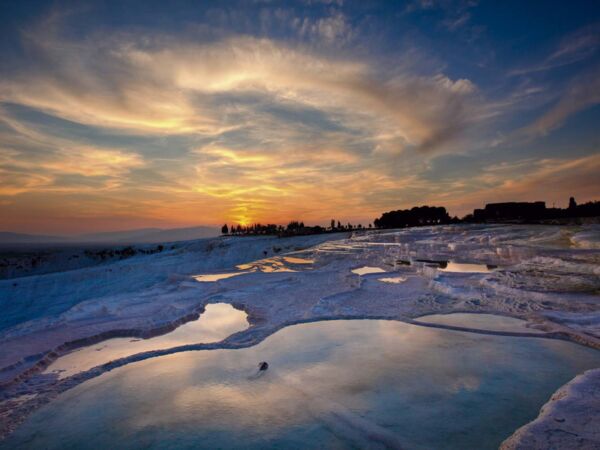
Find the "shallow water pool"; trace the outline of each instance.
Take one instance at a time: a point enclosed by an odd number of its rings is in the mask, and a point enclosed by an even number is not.
[[[224,279],[230,278],[248,273],[249,272],[234,272],[230,273],[207,274],[193,276],[194,279],[199,282],[215,282]]]
[[[480,330],[501,331],[528,333],[538,333],[541,331],[527,327],[527,321],[510,317],[489,314],[473,313],[453,313],[449,314],[434,314],[421,316],[414,320],[418,322],[432,323],[437,324],[455,326]]]
[[[364,267],[357,268],[352,270],[352,273],[359,275],[359,276],[372,274],[379,273],[383,273],[387,272],[383,269],[378,267],[366,266],[362,266]]]
[[[484,264],[466,263],[460,263],[449,261],[445,266],[440,269],[440,271],[447,272],[472,273],[487,273],[492,271],[494,266]]]
[[[398,276],[394,277],[391,277],[379,278],[378,281],[386,283],[399,284],[403,283],[407,281],[407,278],[402,276]]]
[[[288,272],[295,272],[296,270],[287,267],[285,263],[287,260],[286,258],[275,257],[263,259],[249,263],[237,265],[236,268],[240,270],[257,270],[261,272],[267,273]]]
[[[64,378],[114,360],[142,352],[170,348],[186,344],[219,342],[234,333],[248,328],[247,314],[243,311],[237,309],[227,303],[208,304],[198,319],[190,321],[180,326],[171,332],[147,339],[131,338],[116,338],[107,340],[94,345],[80,348],[57,359],[46,369],[45,373],[56,373],[59,378]]]
[[[73,389],[33,414],[0,448],[118,448],[122,449],[157,448],[297,448],[494,449],[520,426],[536,417],[540,408],[557,388],[588,368],[600,366],[600,352],[563,341],[544,339],[491,336],[429,328],[392,321],[355,320],[319,322],[288,327],[248,349],[187,352],[146,360],[108,372]],[[269,369],[257,377],[257,362],[268,361]]]

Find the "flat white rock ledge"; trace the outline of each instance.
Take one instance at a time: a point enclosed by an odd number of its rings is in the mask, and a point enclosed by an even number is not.
[[[500,446],[500,450],[529,450],[576,449],[583,450],[600,449],[600,367],[585,372],[579,375],[556,391],[548,402],[541,408],[539,416],[533,421],[520,428]]]

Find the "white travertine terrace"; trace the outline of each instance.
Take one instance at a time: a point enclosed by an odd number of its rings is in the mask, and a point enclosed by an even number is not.
[[[131,362],[180,351],[208,348],[238,348],[253,345],[282,328],[295,323],[332,319],[384,318],[435,327],[503,335],[540,336],[570,340],[600,349],[600,252],[592,247],[599,229],[593,227],[456,225],[342,234],[329,234],[289,238],[263,237],[227,237],[184,243],[175,249],[152,255],[138,256],[115,263],[12,280],[0,280],[0,303],[3,313],[0,331],[0,378],[3,400],[27,394],[37,395],[6,411],[0,402],[0,436],[5,436],[28,414],[63,391],[105,371]],[[249,327],[215,343],[197,343],[131,355],[62,379],[55,373],[43,373],[55,360],[77,349],[114,338],[144,338],[164,334],[193,319],[210,303],[228,303],[248,314]],[[423,324],[413,320],[425,315],[453,313],[497,314],[525,320],[527,331],[498,330],[438,323]],[[490,271],[444,271],[441,266],[426,261],[454,261],[498,268]],[[198,282],[197,277],[236,274],[213,282]],[[357,275],[357,268],[378,268]]]

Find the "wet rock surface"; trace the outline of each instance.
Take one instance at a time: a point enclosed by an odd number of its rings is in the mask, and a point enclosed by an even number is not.
[[[589,450],[600,448],[600,368],[585,372],[574,379],[559,389],[541,409],[539,417],[532,422],[522,427],[501,445],[501,450],[508,450],[584,449]]]
[[[213,348],[241,348],[257,344],[281,328],[298,323],[332,319],[383,318],[415,323],[413,319],[429,314],[470,313],[498,314],[525,320],[529,331],[513,332],[434,324],[425,325],[492,334],[538,336],[570,340],[600,349],[600,251],[581,244],[581,234],[593,240],[597,230],[583,227],[458,225],[366,232],[350,235],[334,234],[289,238],[230,238],[184,244],[178,248],[139,259],[134,257],[113,264],[19,279],[17,288],[10,280],[0,282],[1,305],[7,313],[0,337],[0,435],[5,436],[33,410],[68,389],[116,367],[170,353]],[[228,303],[248,313],[249,328],[215,343],[200,342],[128,356],[60,380],[56,374],[42,373],[54,360],[79,348],[117,337],[143,338],[166,333],[193,319],[210,303]],[[480,270],[447,271],[444,265],[428,261],[452,262]],[[380,270],[359,274],[355,270],[373,266]],[[21,395],[34,395],[17,404],[9,402]],[[209,275],[240,272],[241,276],[223,277]],[[380,279],[398,279],[402,282],[384,282]]]

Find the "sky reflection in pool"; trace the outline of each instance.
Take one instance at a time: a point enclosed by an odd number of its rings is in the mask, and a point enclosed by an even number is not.
[[[491,271],[490,267],[485,264],[463,263],[458,263],[450,261],[447,264],[445,268],[441,268],[440,271],[447,272],[475,273],[487,273]]]
[[[292,257],[287,256],[282,258],[288,263],[295,264],[313,264],[315,260],[311,259],[306,259],[304,258]]]
[[[242,264],[235,266],[240,270],[258,270],[262,272],[268,273],[285,272],[295,272],[295,270],[291,269],[286,266],[281,258],[276,257],[272,258],[268,258],[256,261],[249,263]]]
[[[59,358],[46,369],[45,373],[57,372],[60,379],[107,362],[141,352],[169,348],[192,343],[200,343],[217,342],[222,340],[234,333],[248,328],[247,314],[243,311],[234,308],[227,303],[208,304],[204,313],[200,315],[199,319],[188,322],[180,326],[170,333],[148,339],[124,338],[110,339],[88,347],[84,347]]]
[[[364,267],[353,269],[352,272],[353,273],[360,275],[364,275],[376,273],[383,273],[387,272],[385,270],[378,267],[364,266]]]
[[[399,284],[404,282],[408,279],[406,277],[399,276],[395,277],[379,278],[378,281],[379,281],[387,283],[390,283]]]
[[[229,278],[247,273],[248,272],[233,272],[231,273],[210,274],[198,275],[193,277],[196,281],[201,282],[215,282],[219,280]]]
[[[257,346],[245,349],[186,352],[143,361],[106,373],[61,395],[58,399],[33,414],[1,448],[205,448],[246,448],[382,448],[382,441],[393,439],[407,449],[494,449],[518,427],[535,418],[540,408],[557,388],[584,370],[600,365],[600,352],[563,341],[543,339],[488,336],[422,327],[391,321],[324,321],[284,328]],[[261,378],[252,377],[259,361],[268,361],[270,366]]]
[[[536,333],[540,331],[534,329],[528,328],[526,321],[510,317],[489,314],[469,313],[454,313],[450,314],[432,314],[419,317],[415,320],[419,322],[423,322],[448,325],[468,328],[495,331],[524,332]]]

